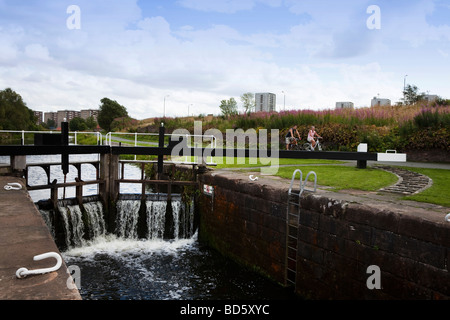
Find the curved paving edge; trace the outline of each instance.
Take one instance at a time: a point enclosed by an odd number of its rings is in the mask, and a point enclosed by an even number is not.
[[[419,193],[432,186],[433,180],[427,176],[411,171],[405,169],[392,167],[388,166],[377,166],[375,167],[392,173],[398,176],[399,179],[397,183],[388,187],[378,190],[381,191],[406,195],[411,195]]]

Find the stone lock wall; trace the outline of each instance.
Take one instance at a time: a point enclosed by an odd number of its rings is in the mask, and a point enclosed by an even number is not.
[[[284,283],[284,276],[286,229],[286,209],[287,193],[281,194],[275,189],[254,183],[246,183],[242,180],[229,178],[225,176],[215,175],[201,175],[201,186],[205,184],[213,186],[213,193],[208,195],[203,192],[200,198],[200,227],[199,238],[204,240],[224,254],[259,271],[280,283]]]
[[[450,224],[443,219],[428,218],[420,212],[408,214],[391,206],[369,205],[330,197],[330,193],[307,193],[302,197],[297,238],[297,273],[295,291],[302,297],[308,299],[450,299]],[[222,253],[255,269],[280,283],[285,285],[286,237],[286,220],[288,183],[266,179],[253,182],[248,177],[234,173],[213,173],[200,176],[201,188],[205,185],[214,187],[213,193],[202,192],[200,199],[200,240],[206,241]]]

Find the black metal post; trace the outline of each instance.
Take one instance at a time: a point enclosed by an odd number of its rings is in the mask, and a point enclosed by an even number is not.
[[[357,168],[362,169],[366,169],[367,167],[367,160],[357,160]]]
[[[61,125],[61,143],[64,147],[69,145],[69,126],[68,122],[62,122]],[[69,171],[69,155],[66,151],[61,154],[61,166],[64,176],[65,174],[66,176]]]
[[[164,146],[164,142],[165,128],[163,123],[161,123],[161,125],[159,129],[159,142],[158,146],[159,148],[163,148]],[[161,154],[159,155],[158,156],[158,173],[160,176],[163,172],[163,157],[165,157]]]

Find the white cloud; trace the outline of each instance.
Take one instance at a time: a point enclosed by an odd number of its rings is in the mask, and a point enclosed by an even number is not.
[[[440,38],[444,43],[432,51],[444,60],[448,47],[448,26],[429,26],[420,7],[411,6],[408,16],[403,18],[382,8],[382,29],[378,32],[369,32],[365,26],[365,9],[351,8],[348,0],[340,6],[334,2],[322,0],[322,7],[306,1],[280,0],[216,1],[185,0],[179,3],[194,9],[228,13],[251,9],[256,5],[280,6],[283,2],[296,14],[308,14],[312,19],[307,23],[294,25],[285,33],[260,33],[244,32],[223,23],[201,28],[189,19],[177,24],[161,13],[144,16],[135,0],[115,2],[103,1],[80,1],[82,30],[67,30],[65,20],[68,16],[61,5],[60,25],[46,24],[44,20],[0,23],[0,87],[11,87],[22,95],[30,107],[44,111],[72,108],[97,107],[103,97],[111,98],[126,106],[132,116],[140,119],[163,115],[163,96],[170,95],[166,102],[166,115],[186,115],[189,104],[191,113],[219,113],[220,100],[235,97],[239,102],[239,96],[246,92],[268,91],[278,94],[278,108],[282,105],[283,96],[282,91],[286,91],[286,106],[297,108],[333,108],[337,100],[353,101],[356,106],[369,105],[372,97],[378,94],[395,102],[401,93],[397,80],[403,76],[387,70],[399,60],[390,60],[395,53],[391,41],[399,40],[414,43],[414,32],[424,32],[417,36],[416,45]],[[351,29],[356,24],[354,17],[362,11],[361,29]],[[415,17],[419,25],[409,25]],[[53,16],[51,11],[42,16]],[[47,5],[43,9],[50,10],[51,6]]]
[[[52,59],[50,57],[48,48],[42,45],[37,43],[32,43],[34,44],[27,45],[25,48],[25,54],[28,58],[42,60],[48,60]]]
[[[178,3],[182,6],[191,9],[208,12],[215,12],[231,14],[241,11],[248,11],[252,9],[259,4],[263,4],[272,7],[277,7],[282,6],[283,0],[213,0],[215,1],[207,0],[179,0]]]
[[[213,1],[207,0],[179,0],[178,2],[181,6],[192,9],[209,12],[209,11],[225,13],[236,13],[237,11],[248,10],[252,9],[254,7],[256,0],[217,0]]]

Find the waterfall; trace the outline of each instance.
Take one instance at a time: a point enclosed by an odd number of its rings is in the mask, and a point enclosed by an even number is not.
[[[166,201],[146,201],[147,212],[147,216],[148,238],[151,239],[162,239],[164,234],[165,220],[165,215],[166,211],[167,203]]]
[[[188,238],[192,236],[195,232],[194,225],[194,202],[189,203],[191,204],[186,203],[182,203],[181,210],[178,221],[179,221],[179,225],[177,234],[179,238]]]
[[[173,219],[174,237],[176,239],[178,239],[179,231],[179,220],[181,208],[181,201],[172,201],[171,205],[172,209]]]
[[[64,224],[65,232],[65,242],[67,247],[69,248],[73,246],[75,247],[83,245],[84,229],[84,225],[82,217],[82,213],[78,205],[67,205],[66,207],[59,205],[58,206]]]
[[[140,208],[141,202],[137,200],[119,200],[117,203],[117,233],[119,237],[130,238],[137,238],[137,228]]]
[[[53,211],[41,209],[38,209],[40,213],[43,218],[45,223],[49,230],[53,238],[54,236],[55,238],[55,231],[53,225],[53,218],[52,218],[54,214]]]
[[[189,238],[194,235],[194,205],[184,203],[179,196],[173,197],[169,204],[166,197],[158,195],[143,201],[138,198],[129,197],[117,201],[116,206],[115,234],[118,238],[138,240],[144,238],[151,240],[157,240],[168,239],[175,240]],[[86,245],[91,240],[107,235],[107,224],[104,217],[104,209],[102,203],[97,199],[89,199],[80,206],[74,199],[58,201],[59,222],[57,236],[62,246],[70,249]],[[49,220],[53,217],[43,210],[40,210],[49,228],[55,223]]]
[[[87,225],[90,239],[94,239],[100,236],[105,235],[106,230],[105,221],[103,217],[103,207],[100,201],[96,201],[94,202],[88,202],[83,205],[86,212],[87,218]]]
[[[148,235],[148,239],[163,239],[166,235],[170,235],[169,238],[179,239],[182,238],[188,238],[194,234],[194,223],[193,219],[194,213],[194,204],[187,205],[179,199],[173,199],[170,206],[172,219],[166,220],[168,219],[167,202],[159,200],[146,201]]]

